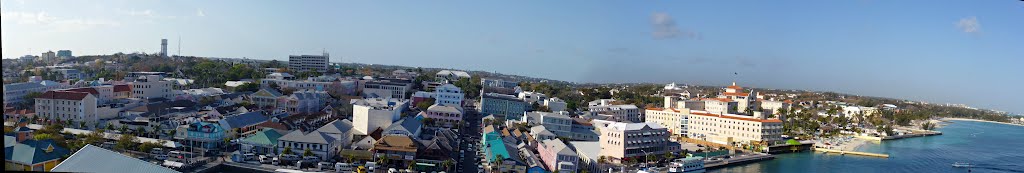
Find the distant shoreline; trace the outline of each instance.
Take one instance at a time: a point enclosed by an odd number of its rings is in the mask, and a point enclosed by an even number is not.
[[[939,120],[946,121],[956,120],[959,121],[965,121],[984,122],[1001,124],[1019,126],[1024,127],[1024,125],[1018,124],[1009,123],[1003,122],[992,121],[986,120],[970,119],[962,118],[943,118]]]

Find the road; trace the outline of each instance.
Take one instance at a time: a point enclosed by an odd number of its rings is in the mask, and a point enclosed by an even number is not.
[[[479,126],[482,116],[476,111],[475,107],[464,107],[466,112],[464,117],[465,123],[461,131],[460,136],[463,140],[460,144],[461,155],[462,157],[459,162],[458,170],[455,172],[466,173],[470,173],[477,172],[479,162],[476,154],[478,149],[474,146],[480,143],[478,140],[481,135],[480,133],[481,129]]]

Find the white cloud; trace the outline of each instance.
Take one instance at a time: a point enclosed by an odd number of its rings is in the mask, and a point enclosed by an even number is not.
[[[977,33],[981,32],[981,26],[976,17],[972,16],[968,18],[963,18],[958,21],[955,25],[956,27],[966,33]]]
[[[19,24],[26,25],[37,25],[44,26],[44,28],[54,31],[63,32],[75,31],[89,29],[97,27],[110,26],[120,26],[120,23],[116,21],[101,19],[91,19],[75,18],[71,19],[52,16],[43,11],[37,12],[6,11],[0,14],[0,20],[7,21],[14,21]]]
[[[651,19],[652,25],[653,30],[652,35],[655,39],[672,39],[676,38],[697,39],[701,39],[700,34],[692,31],[688,31],[680,29],[677,25],[675,21],[670,15],[666,13],[657,12],[652,15]]]
[[[147,9],[148,10],[139,11],[135,11],[137,10],[133,9],[128,13],[132,16],[139,16],[152,17],[156,14],[151,10]]]
[[[203,10],[202,9],[198,9],[196,15],[196,16],[200,17],[204,17],[206,16]]]

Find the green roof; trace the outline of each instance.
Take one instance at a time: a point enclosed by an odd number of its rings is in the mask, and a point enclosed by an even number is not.
[[[506,148],[502,139],[495,139],[494,140],[490,140],[486,142],[489,144],[488,149],[490,151],[488,156],[489,160],[496,160],[498,155],[502,155],[504,159],[505,158],[510,158],[510,154]]]
[[[27,140],[13,145],[9,147],[5,147],[5,160],[26,164],[36,164],[52,160],[59,159],[71,153],[68,149],[58,146],[51,140],[44,140],[40,141],[32,140]],[[47,149],[52,146],[53,150],[47,153]]]
[[[789,145],[800,145],[802,144],[794,139],[790,139],[785,142]]]
[[[258,132],[254,133],[254,135],[244,138],[243,141],[252,144],[271,146],[278,144],[278,139],[284,135],[271,128],[264,128]]]

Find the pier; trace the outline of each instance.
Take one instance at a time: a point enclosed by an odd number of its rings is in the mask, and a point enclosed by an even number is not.
[[[889,154],[870,153],[866,152],[848,151],[830,149],[820,148],[814,148],[814,151],[822,152],[827,153],[851,154],[854,155],[869,156],[876,157],[889,158]]]
[[[704,165],[706,169],[718,168],[727,166],[755,162],[774,159],[774,156],[769,154],[756,154],[752,155],[735,157],[723,160],[706,160]]]

